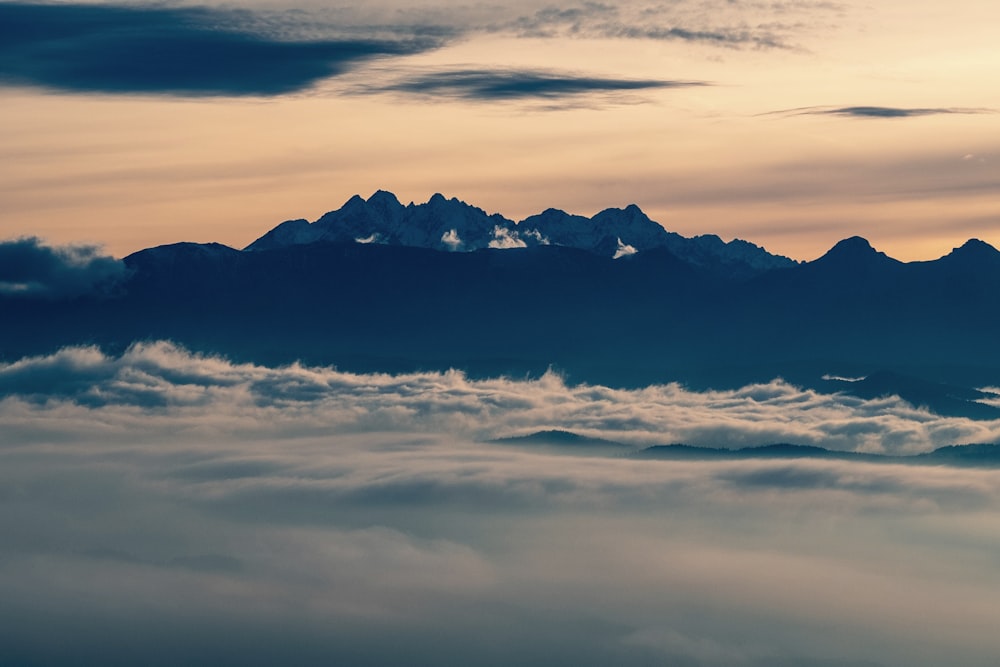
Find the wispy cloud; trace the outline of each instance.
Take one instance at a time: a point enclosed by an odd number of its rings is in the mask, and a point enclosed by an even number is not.
[[[961,114],[988,114],[997,113],[995,109],[981,108],[947,107],[927,108],[907,108],[875,106],[817,107],[805,107],[771,112],[763,115],[828,115],[859,118],[905,118],[936,115]]]
[[[9,433],[45,421],[41,416],[54,402],[64,404],[64,429],[87,431],[86,422],[107,411],[107,421],[123,420],[143,424],[149,439],[159,438],[157,423],[170,424],[181,418],[200,430],[231,429],[260,434],[355,433],[369,431],[444,433],[481,440],[547,429],[562,429],[639,445],[681,443],[709,446],[737,447],[787,442],[856,451],[914,453],[945,445],[1000,441],[1000,422],[935,416],[894,397],[872,400],[800,389],[779,380],[729,391],[695,392],[674,384],[627,390],[588,385],[569,385],[552,372],[533,380],[494,379],[472,380],[460,372],[365,375],[295,365],[277,368],[233,363],[219,358],[197,355],[163,342],[136,344],[117,357],[92,348],[67,348],[49,356],[26,358],[0,367],[0,417]]]
[[[787,49],[793,47],[780,36],[769,30],[757,30],[742,28],[723,28],[712,30],[703,30],[672,26],[655,27],[633,26],[606,26],[601,32],[604,37],[661,40],[674,40],[705,43],[718,46],[731,47],[743,47],[748,46],[762,48]]]
[[[535,99],[547,100],[585,96],[611,95],[638,91],[710,85],[705,82],[696,81],[618,78],[599,77],[544,69],[465,68],[414,74],[386,84],[361,88],[363,92],[392,92],[435,97],[456,98],[478,101],[530,100]]]
[[[214,8],[153,5],[39,4],[0,2],[0,82],[76,92],[210,96],[270,96],[302,90],[327,77],[340,74],[371,58],[411,54],[435,48],[442,43],[441,36],[413,30],[399,38],[370,38],[304,39],[288,34],[269,35],[265,21],[251,13]]]
[[[700,6],[698,11],[691,11],[692,7],[684,5],[622,6],[597,2],[585,2],[577,4],[545,7],[494,26],[496,31],[510,31],[522,36],[535,38],[574,37],[653,40],[690,42],[730,48],[755,48],[786,49],[792,47],[787,34],[790,30],[778,22],[759,23],[752,26],[742,19],[733,18],[735,24],[725,25],[726,15],[738,7],[733,3],[719,7]],[[789,9],[779,8],[776,4],[767,8],[768,13],[784,14]],[[761,7],[750,7],[757,11]]]

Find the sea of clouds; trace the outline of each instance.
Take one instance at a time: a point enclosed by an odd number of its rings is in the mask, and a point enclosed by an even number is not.
[[[910,455],[946,445],[1000,441],[1000,422],[938,416],[894,397],[871,400],[798,388],[779,379],[734,390],[695,392],[674,383],[629,390],[566,382],[554,371],[537,378],[472,380],[459,371],[391,375],[344,373],[333,368],[296,365],[272,368],[191,353],[169,342],[136,343],[119,356],[109,355],[94,347],[70,347],[53,354],[0,365],[0,416],[8,433],[77,437],[84,433],[129,439],[141,427],[147,439],[172,438],[178,433],[263,438],[377,432],[443,434],[477,441],[558,428],[639,446],[676,443],[727,448],[783,443],[824,446],[828,449]]]
[[[168,343],[148,343],[114,356],[86,347],[0,365],[0,664],[423,665],[674,665],[678,666],[993,665],[1000,650],[1000,596],[1000,470],[819,460],[667,461],[552,453],[484,441],[553,427],[640,444],[676,442],[725,446],[787,441],[869,451],[913,452],[952,442],[995,441],[998,424],[937,417],[893,399],[871,401],[806,392],[779,381],[728,392],[696,393],[672,384],[629,391],[565,383],[559,376],[473,381],[460,374],[353,375],[326,368],[270,368],[195,355]]]

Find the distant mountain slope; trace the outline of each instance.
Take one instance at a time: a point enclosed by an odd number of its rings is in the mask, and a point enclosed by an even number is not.
[[[924,465],[939,465],[994,468],[1000,466],[1000,444],[978,444],[945,446],[926,453],[914,455],[893,455],[871,454],[827,449],[822,447],[787,444],[777,444],[733,449],[700,447],[679,444],[653,446],[634,452],[631,456],[644,459],[673,460],[707,460],[790,459],[845,460],[881,463]],[[768,482],[782,483],[780,479],[767,479]]]
[[[562,430],[547,430],[520,436],[515,436],[493,439],[491,443],[525,448],[533,450],[554,453],[571,453],[577,455],[619,456],[634,452],[638,449],[632,446],[601,438],[588,437]]]
[[[944,446],[929,452],[912,455],[875,454],[838,450],[817,446],[782,443],[736,448],[695,446],[684,444],[656,445],[641,447],[604,439],[587,437],[568,431],[538,431],[524,435],[489,440],[492,444],[513,445],[553,453],[577,455],[627,456],[640,459],[679,461],[756,460],[787,460],[791,459],[844,460],[884,463],[976,467],[1000,467],[1000,444],[973,444]],[[770,478],[769,482],[781,483],[781,478]]]
[[[634,204],[623,209],[609,208],[588,219],[552,208],[517,223],[498,214],[490,214],[459,200],[434,194],[427,203],[402,205],[393,193],[378,191],[367,200],[355,195],[339,209],[327,213],[313,223],[299,219],[282,223],[249,245],[246,250],[259,251],[292,245],[303,245],[320,241],[371,243],[406,246],[446,251],[472,251],[488,248],[505,249],[546,245],[566,246],[612,257],[664,247],[692,264],[711,267],[744,277],[775,268],[793,266],[795,261],[774,255],[751,243],[737,239],[727,243],[713,235],[688,238],[668,231],[650,219]]]

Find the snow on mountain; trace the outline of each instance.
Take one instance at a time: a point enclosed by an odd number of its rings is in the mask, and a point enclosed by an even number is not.
[[[282,223],[248,246],[245,250],[256,251],[320,241],[370,243],[419,247],[447,251],[472,251],[486,248],[509,249],[552,244],[587,250],[603,256],[618,258],[654,248],[665,248],[682,259],[699,266],[724,266],[736,276],[795,265],[794,260],[770,254],[760,246],[738,239],[725,243],[715,234],[688,238],[667,230],[651,219],[636,205],[606,209],[589,218],[551,208],[518,222],[482,210],[457,199],[434,194],[427,203],[402,205],[393,193],[378,190],[367,201],[356,194],[339,209],[327,213],[311,224],[304,220],[292,220]]]

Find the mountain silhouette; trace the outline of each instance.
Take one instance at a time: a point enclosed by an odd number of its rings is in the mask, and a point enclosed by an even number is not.
[[[771,254],[754,244],[739,239],[726,243],[714,235],[688,238],[666,230],[647,216],[635,205],[605,209],[591,218],[571,214],[552,208],[518,222],[482,210],[457,199],[434,194],[427,203],[402,205],[394,194],[379,190],[366,200],[356,194],[340,208],[325,214],[313,223],[303,220],[291,220],[280,224],[249,245],[246,250],[259,251],[318,242],[367,243],[405,246],[447,251],[471,251],[489,248],[503,249],[552,245],[581,249],[614,258],[623,246],[637,251],[665,248],[692,263],[745,277],[770,269],[795,265],[791,259]]]
[[[726,447],[724,442],[717,447],[697,446],[682,444],[636,446],[599,438],[589,438],[569,431],[552,430],[490,440],[493,444],[514,445],[547,452],[574,455],[587,454],[609,456],[628,456],[633,458],[675,461],[705,461],[762,459],[766,460],[813,459],[859,461],[878,463],[975,467],[1000,467],[1000,444],[968,444],[943,446],[928,452],[910,455],[877,454],[830,449],[821,446],[784,443],[732,448]],[[789,482],[780,472],[766,471],[760,482],[779,485]]]

